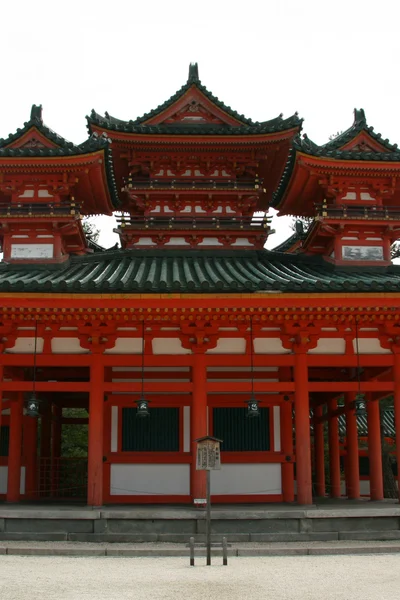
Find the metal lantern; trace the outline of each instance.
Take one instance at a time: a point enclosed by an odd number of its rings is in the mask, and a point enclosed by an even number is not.
[[[150,415],[149,409],[148,404],[149,406],[149,401],[142,395],[139,400],[136,401],[137,405],[137,408],[136,417],[143,418],[149,417]]]
[[[250,418],[256,418],[260,417],[259,401],[255,398],[254,394],[253,393],[251,397],[247,402],[247,417]]]
[[[33,392],[27,402],[26,415],[33,418],[37,418],[40,416],[39,409],[39,401],[36,397],[35,392]]]
[[[355,412],[356,416],[364,416],[366,413],[366,402],[363,394],[358,393],[356,396],[355,401]]]

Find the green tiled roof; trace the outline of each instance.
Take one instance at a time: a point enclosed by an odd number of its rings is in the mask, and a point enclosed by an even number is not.
[[[165,102],[153,110],[134,120],[124,121],[111,116],[106,112],[104,117],[92,109],[90,116],[87,117],[89,133],[93,124],[109,130],[131,133],[145,134],[208,135],[252,135],[270,133],[288,130],[296,127],[300,128],[303,120],[299,118],[297,113],[284,120],[281,115],[271,120],[259,123],[239,114],[214,96],[201,82],[198,75],[198,64],[190,64],[188,80],[178,91]],[[192,86],[196,86],[212,103],[239,122],[238,126],[210,124],[204,124],[190,125],[181,123],[175,124],[145,125],[147,121],[165,110],[181,98]]]
[[[152,250],[122,250],[118,249],[98,253],[88,256],[76,256],[61,265],[46,265],[0,264],[0,292],[20,292],[119,293],[216,292],[247,292],[264,291],[299,292],[364,292],[400,291],[400,267],[336,267],[319,257],[284,254],[264,250],[260,251]]]
[[[114,169],[111,146],[111,141],[106,134],[99,135],[94,133],[86,140],[82,144],[77,145],[64,139],[49,128],[43,123],[42,116],[42,106],[32,105],[31,116],[29,121],[25,122],[23,128],[19,128],[14,134],[10,134],[6,139],[0,139],[0,158],[9,158],[68,157],[92,153],[100,150],[104,150],[106,172],[109,190],[114,207],[117,208],[120,204],[118,190],[114,174]],[[38,147],[25,147],[17,148],[8,146],[24,135],[24,134],[34,126],[45,137],[50,141],[58,145],[56,148],[52,147],[48,148]]]

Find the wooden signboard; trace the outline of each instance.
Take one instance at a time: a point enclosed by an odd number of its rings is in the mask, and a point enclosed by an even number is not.
[[[220,441],[215,438],[208,437],[197,440],[197,455],[196,470],[220,470],[221,468]]]

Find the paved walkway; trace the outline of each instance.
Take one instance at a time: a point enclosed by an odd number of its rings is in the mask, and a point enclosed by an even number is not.
[[[227,567],[223,567],[218,559],[212,567],[205,567],[203,558],[200,566],[190,567],[187,560],[177,559],[28,557],[0,556],[0,598],[7,600],[154,600],[346,600],[392,600],[399,597],[400,579],[400,555],[381,555],[373,558],[366,556],[329,557],[325,556],[254,558],[232,558]]]

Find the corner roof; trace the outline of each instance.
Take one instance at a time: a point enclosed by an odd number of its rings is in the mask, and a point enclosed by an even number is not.
[[[391,144],[388,139],[383,139],[381,133],[375,133],[373,127],[367,125],[364,109],[354,109],[354,121],[352,126],[344,132],[325,144],[320,146],[313,142],[305,133],[302,138],[299,133],[294,136],[282,177],[272,199],[271,206],[278,207],[284,196],[292,176],[296,162],[297,154],[302,153],[311,157],[333,159],[340,161],[383,162],[400,162],[400,150],[397,144]],[[362,150],[357,147],[351,147],[351,142],[357,143],[357,138],[364,133],[364,138],[369,139],[374,148],[367,147]]]
[[[18,128],[16,132],[4,139],[0,139],[0,158],[21,158],[70,157],[89,154],[101,151],[104,151],[104,162],[109,191],[113,206],[117,208],[120,204],[117,185],[115,180],[111,146],[112,141],[108,138],[106,134],[99,135],[95,132],[86,140],[82,143],[78,145],[68,141],[45,125],[42,118],[42,105],[32,105],[30,119],[26,122],[22,128]],[[23,144],[19,147],[16,143],[24,138],[29,136],[29,132],[35,130],[38,132],[42,138],[49,142],[48,147],[41,143],[37,146],[28,145]]]
[[[282,114],[275,118],[261,123],[252,121],[225,104],[211,93],[200,81],[197,62],[189,65],[189,72],[187,82],[174,94],[170,98],[153,110],[134,120],[124,121],[111,116],[107,111],[103,117],[93,109],[87,119],[89,133],[93,126],[103,127],[107,130],[113,130],[127,133],[183,135],[187,134],[206,135],[220,134],[225,135],[241,135],[273,133],[301,127],[303,120],[299,118],[297,113],[286,119],[282,119]],[[196,88],[204,97],[230,117],[237,121],[237,125],[201,124],[194,125],[182,124],[177,125],[171,124],[151,124],[147,122],[163,112],[181,99],[192,87]]]

